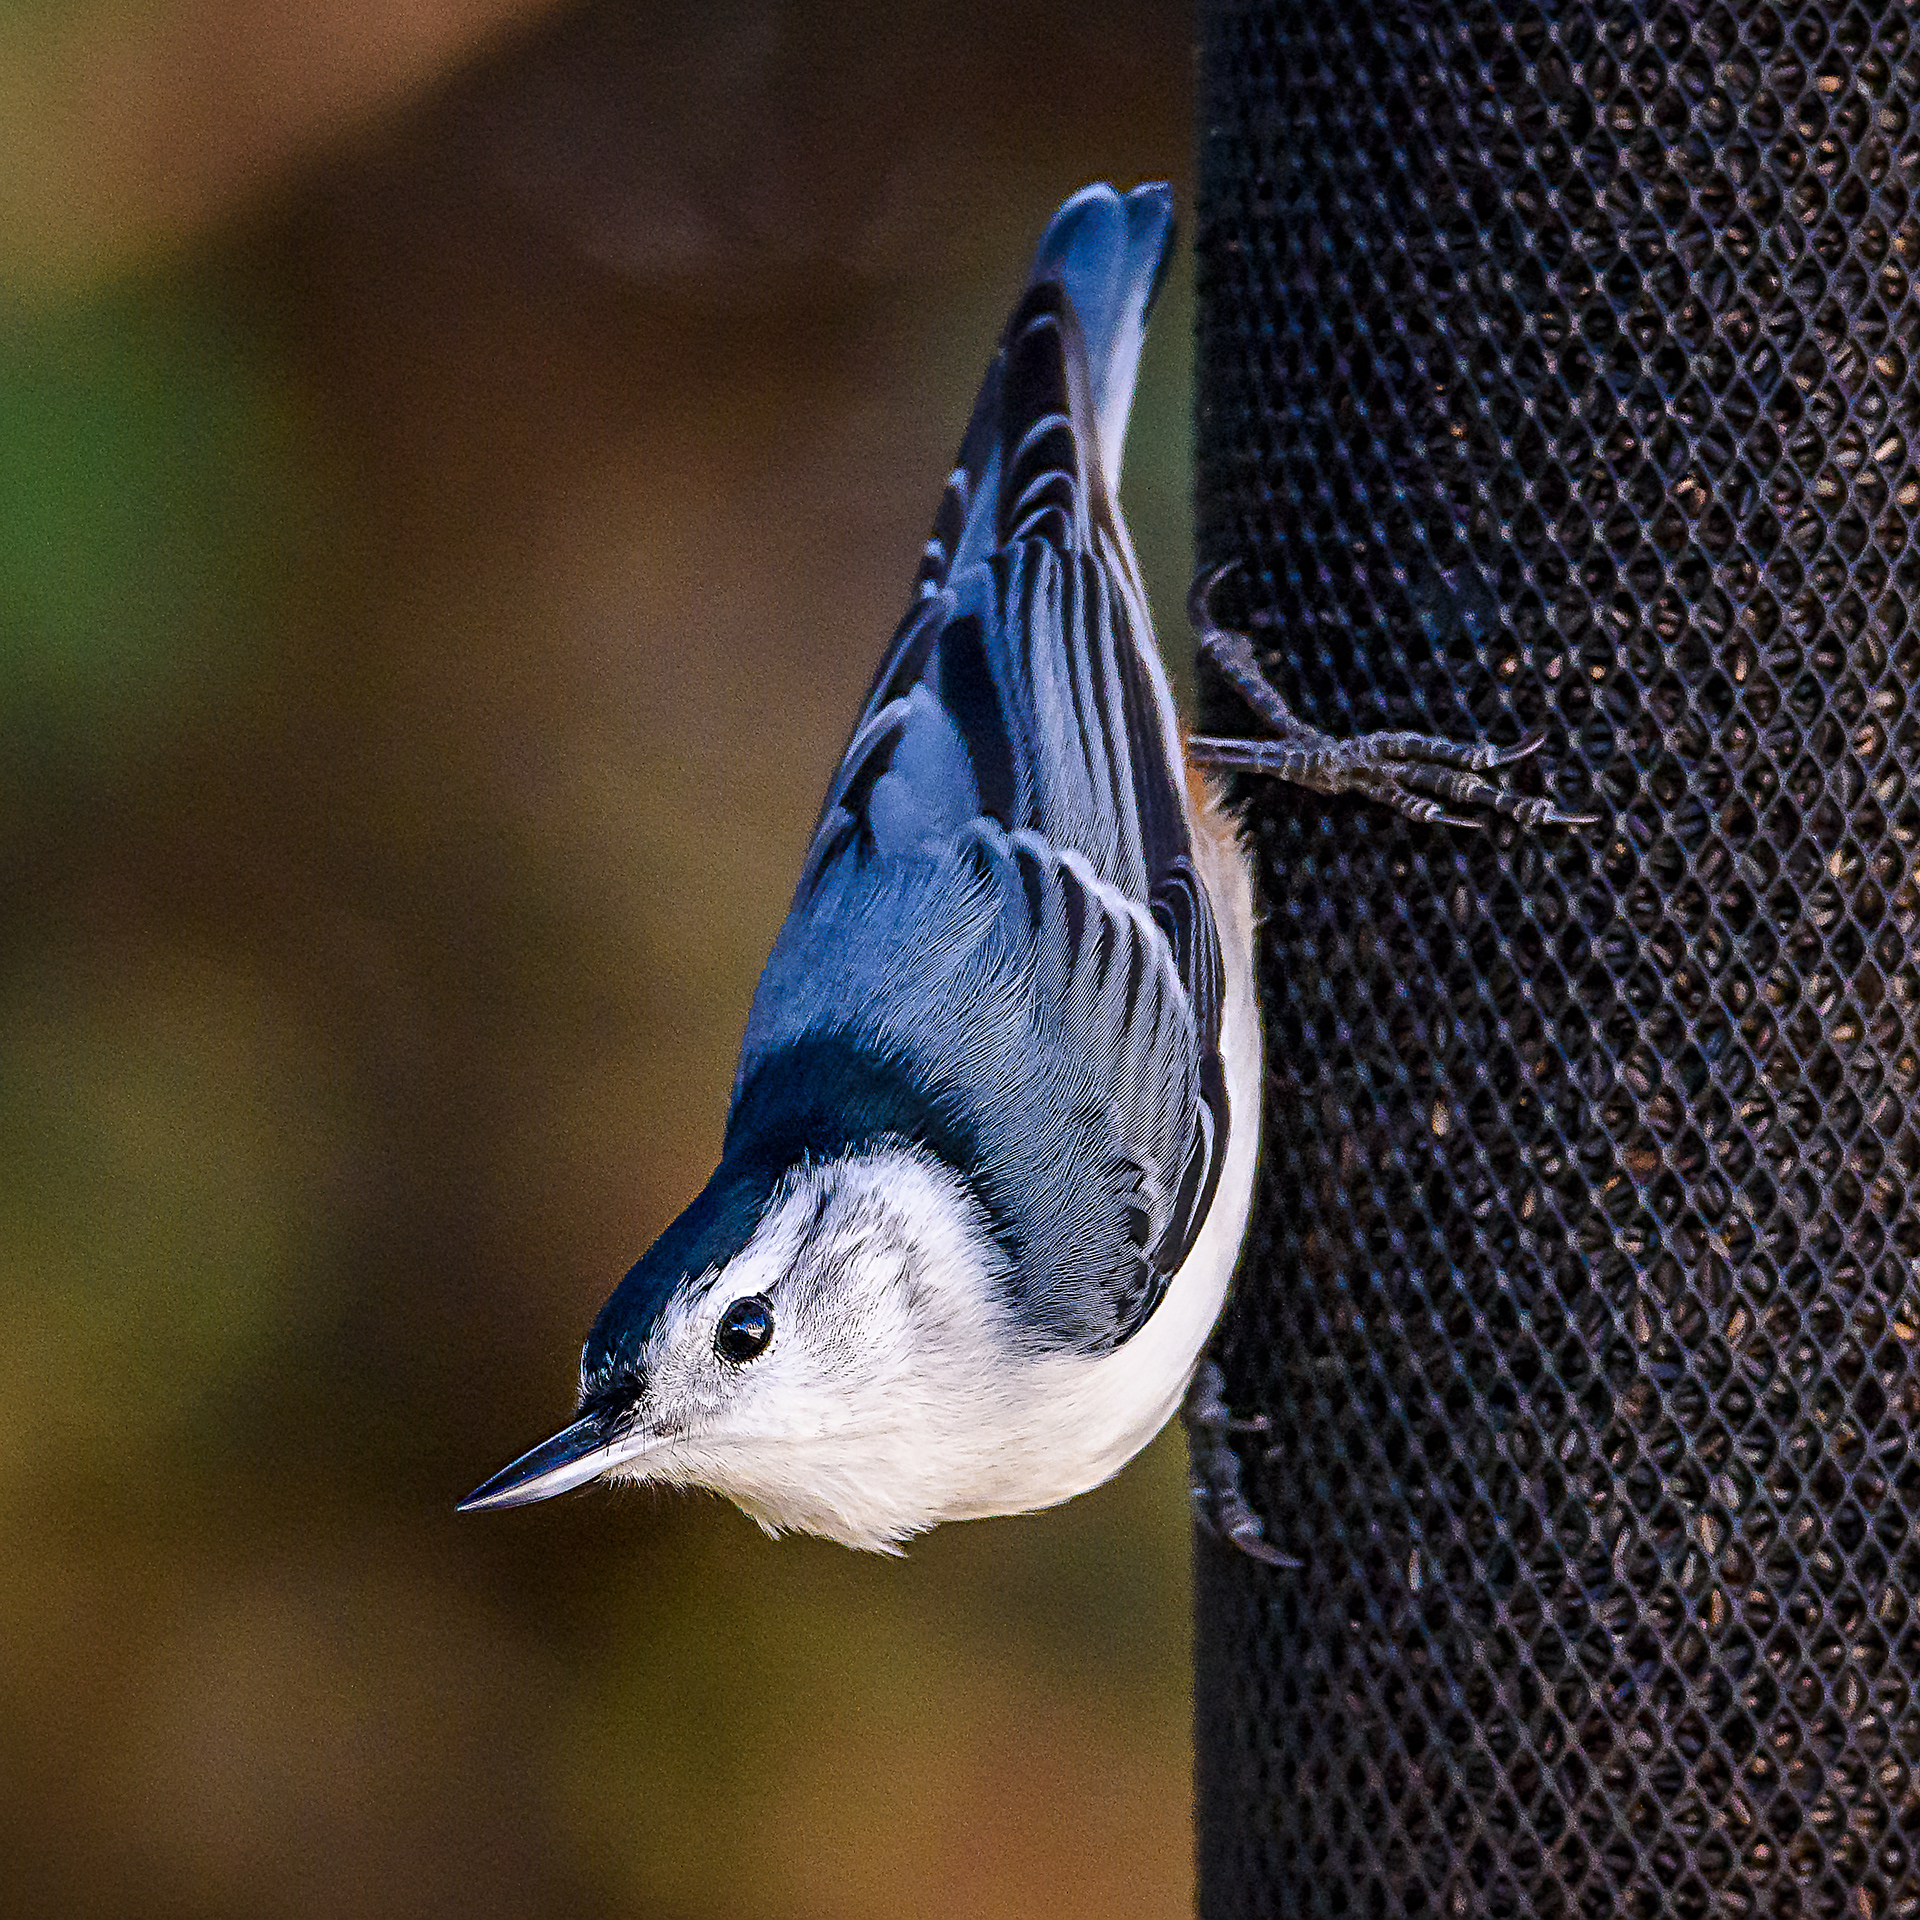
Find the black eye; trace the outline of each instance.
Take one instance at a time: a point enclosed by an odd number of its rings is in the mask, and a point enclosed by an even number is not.
[[[757,1357],[770,1343],[775,1328],[770,1302],[758,1294],[734,1301],[721,1316],[715,1333],[715,1349],[722,1358],[734,1364],[743,1364]]]

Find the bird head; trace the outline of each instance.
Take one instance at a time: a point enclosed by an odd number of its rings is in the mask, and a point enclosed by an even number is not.
[[[731,1498],[771,1532],[793,1527],[859,1546],[883,1548],[947,1514],[929,1509],[952,1433],[980,1422],[978,1358],[1002,1314],[989,1233],[957,1177],[924,1151],[892,1144],[771,1174],[725,1166],[628,1274],[598,1315],[582,1354],[580,1411],[572,1423],[474,1492],[463,1511],[538,1502],[597,1478],[709,1489]]]

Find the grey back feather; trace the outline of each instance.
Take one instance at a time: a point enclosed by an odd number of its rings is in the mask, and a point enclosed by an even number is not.
[[[1221,964],[1212,913],[1194,870],[1174,715],[1114,488],[1145,318],[1172,229],[1166,190],[1092,188],[1056,214],[982,392],[916,579],[912,607],[886,654],[824,808],[793,905],[753,1001],[728,1131],[726,1161],[764,1162],[904,1133],[950,1159],[977,1193],[1001,1252],[1007,1296],[1036,1341],[1099,1349],[1121,1342],[1148,1317],[1203,1221],[1227,1137],[1219,1050]]]

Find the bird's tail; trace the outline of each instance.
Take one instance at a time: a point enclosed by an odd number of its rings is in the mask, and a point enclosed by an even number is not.
[[[1098,468],[1078,476],[1075,492],[1081,510],[1099,502],[1119,533],[1118,487],[1124,444],[1148,313],[1164,273],[1174,229],[1171,189],[1163,183],[1143,185],[1124,195],[1103,182],[1078,191],[1057,210],[1042,237],[1023,293],[983,385],[916,576],[914,600],[938,590],[956,570],[986,558],[1002,541],[1007,469],[1020,464],[1024,440],[1066,409],[1080,437],[1079,458]],[[1010,356],[1018,357],[1033,321],[1054,325],[1064,307],[1082,352],[1052,353],[1052,367],[1006,398]],[[1084,363],[1084,387],[1068,363]]]
[[[1171,189],[1155,182],[1123,195],[1102,183],[1082,189],[1059,207],[1043,236],[1028,278],[1029,288],[1053,281],[1065,291],[1085,344],[1102,475],[1111,496],[1117,488],[1146,321],[1170,255],[1174,223]]]

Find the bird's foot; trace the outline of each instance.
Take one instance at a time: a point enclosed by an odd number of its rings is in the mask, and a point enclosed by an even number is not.
[[[1255,1560],[1277,1568],[1299,1568],[1303,1563],[1277,1550],[1266,1538],[1264,1524],[1245,1497],[1242,1485],[1243,1466],[1234,1445],[1234,1434],[1267,1432],[1266,1418],[1235,1419],[1224,1401],[1224,1374],[1215,1362],[1205,1359],[1195,1371],[1182,1411],[1189,1438],[1191,1496],[1197,1521],[1210,1532]]]
[[[1197,577],[1189,596],[1189,614],[1201,650],[1227,677],[1274,734],[1266,739],[1195,737],[1187,741],[1188,759],[1203,767],[1266,773],[1326,794],[1353,792],[1420,822],[1469,827],[1485,825],[1485,816],[1451,810],[1477,806],[1530,827],[1596,825],[1599,816],[1568,813],[1545,798],[1521,795],[1485,776],[1533,756],[1546,737],[1535,731],[1510,748],[1465,744],[1415,732],[1381,731],[1339,740],[1297,719],[1262,669],[1245,634],[1218,624],[1210,606],[1215,589],[1237,566],[1236,562]]]

